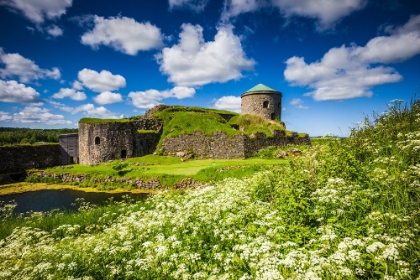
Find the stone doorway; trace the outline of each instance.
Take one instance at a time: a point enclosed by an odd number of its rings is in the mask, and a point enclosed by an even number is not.
[[[127,156],[127,151],[125,150],[121,150],[121,159],[125,159]]]

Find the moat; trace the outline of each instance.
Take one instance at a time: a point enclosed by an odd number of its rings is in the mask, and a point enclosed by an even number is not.
[[[116,201],[122,201],[127,194],[131,198],[137,200],[144,200],[150,194],[142,193],[135,194],[131,193],[116,193],[88,192],[66,189],[62,190],[43,190],[14,194],[4,195],[0,196],[0,201],[5,201],[6,203],[13,200],[18,204],[14,211],[17,214],[33,211],[36,212],[46,212],[55,209],[59,209],[65,211],[72,211],[77,210],[77,205],[75,203],[77,198],[83,198],[85,202],[89,202],[96,205],[103,205],[111,200]]]

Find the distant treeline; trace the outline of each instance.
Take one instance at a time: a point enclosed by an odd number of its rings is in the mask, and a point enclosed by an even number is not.
[[[78,133],[78,129],[71,129],[67,128],[59,129],[40,129],[18,128],[0,127],[0,146],[6,145],[17,144],[33,144],[39,142],[58,143],[59,139],[59,135],[64,134],[74,133]]]

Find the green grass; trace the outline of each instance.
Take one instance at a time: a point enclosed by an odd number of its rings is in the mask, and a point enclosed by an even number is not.
[[[264,133],[268,137],[273,137],[273,130],[279,130],[284,131],[285,129],[282,123],[278,121],[270,121],[256,115],[244,114],[246,115],[238,115],[233,118],[229,121],[229,124],[236,125],[240,127],[241,131],[248,135],[258,133]]]
[[[303,152],[302,157],[290,157],[288,164],[266,165],[269,161],[261,160],[254,165],[238,167],[229,162],[229,167],[209,166],[198,171],[195,176],[218,178],[220,172],[233,177],[238,169],[249,170],[251,175],[239,180],[230,178],[206,187],[190,190],[162,192],[149,198],[146,206],[120,205],[115,215],[106,213],[95,220],[61,222],[48,226],[50,222],[42,217],[36,227],[31,227],[31,221],[21,223],[9,236],[0,241],[0,277],[7,279],[65,279],[72,278],[103,279],[355,279],[419,279],[420,247],[420,105],[393,102],[384,114],[374,116],[353,130],[349,138],[321,140]],[[177,163],[166,157],[161,167],[166,168]],[[132,166],[113,163],[117,172]],[[152,157],[142,166],[153,165],[158,158]],[[7,224],[11,217],[5,217],[1,222]],[[258,166],[263,172],[252,173]]]
[[[217,113],[209,111],[199,112],[201,111],[174,111],[167,109],[155,113],[156,116],[162,119],[164,123],[162,135],[158,147],[162,144],[164,139],[168,137],[176,137],[182,134],[189,135],[187,134],[192,134],[196,131],[200,131],[207,135],[212,135],[215,131],[220,131],[232,136],[237,134],[241,134],[241,132],[234,129],[226,122],[226,120]]]
[[[287,164],[288,160],[282,160],[270,158],[230,159],[223,160],[215,159],[193,160],[182,161],[177,157],[152,155],[148,155],[143,157],[133,158],[123,161],[118,160],[101,164],[88,166],[75,164],[62,167],[54,167],[45,169],[46,172],[58,174],[67,173],[75,175],[87,175],[91,180],[78,185],[85,187],[97,187],[105,190],[109,190],[115,188],[125,188],[130,189],[132,186],[117,183],[108,185],[95,183],[95,179],[114,178],[130,178],[134,179],[138,178],[145,181],[153,179],[158,179],[165,187],[172,187],[177,183],[184,179],[188,178],[205,183],[229,177],[240,178],[254,173],[259,170],[264,166]],[[26,180],[29,182],[59,183],[59,180],[50,177],[39,179],[35,176],[31,176]],[[215,176],[213,174],[216,169],[220,173]]]

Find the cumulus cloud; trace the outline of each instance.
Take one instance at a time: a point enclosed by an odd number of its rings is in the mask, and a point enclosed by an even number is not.
[[[209,0],[169,0],[169,7],[170,9],[177,8],[184,8],[192,10],[196,12],[200,12],[203,11]]]
[[[71,107],[61,103],[53,101],[49,101],[49,102],[53,107],[72,114],[76,114],[80,112],[89,117],[108,118],[118,118],[116,114],[110,111],[104,107],[103,106],[95,107],[94,104],[89,103],[87,104],[81,105],[77,107]]]
[[[52,70],[43,69],[36,65],[32,60],[25,58],[19,54],[15,53],[12,54],[8,53],[4,53],[3,49],[0,47],[0,63],[5,64],[5,68],[0,68],[0,77],[4,79],[10,77],[19,77],[21,82],[29,82],[32,80],[44,79],[49,78],[58,80],[61,76],[59,69],[54,67]]]
[[[13,119],[10,115],[9,113],[2,111],[0,111],[0,121],[11,121]]]
[[[225,4],[221,19],[225,21],[244,13],[257,11],[263,8],[277,8],[285,18],[289,18],[296,16],[308,17],[317,20],[319,30],[324,30],[334,27],[335,23],[352,13],[365,7],[367,3],[367,0],[352,0],[336,1],[314,0],[225,0]]]
[[[53,19],[57,18],[66,13],[66,9],[72,6],[72,0],[35,0],[37,1],[29,0],[1,0],[0,5],[8,6],[9,7],[16,11],[22,12],[25,17],[31,21],[35,23],[43,23],[47,19]]]
[[[71,124],[72,122],[65,119],[64,115],[58,115],[50,113],[48,109],[34,106],[28,106],[21,111],[17,113],[13,114],[11,121],[18,123],[38,123],[50,125],[65,124]]]
[[[379,36],[372,39],[363,47],[352,45],[348,47],[344,46],[330,49],[321,60],[308,64],[305,62],[303,57],[291,57],[286,62],[287,66],[284,72],[285,79],[293,85],[306,86],[315,90],[306,94],[317,100],[340,100],[358,97],[368,97],[372,96],[371,88],[377,85],[402,81],[402,76],[393,68],[383,64],[402,62],[420,53],[420,29],[414,29],[410,27],[416,22],[420,20],[420,15],[413,17],[403,26],[394,28],[392,34],[388,36]]]
[[[199,86],[214,82],[226,82],[233,79],[238,79],[242,77],[242,71],[252,71],[256,61],[252,59],[248,59],[242,48],[241,42],[239,37],[234,35],[232,31],[233,27],[229,25],[219,27],[213,41],[208,42],[204,42],[203,33],[203,29],[200,25],[183,24],[181,32],[179,36],[179,43],[169,48],[164,48],[160,54],[156,55],[157,62],[160,64],[160,71],[169,76],[168,81],[172,82],[179,86]]]
[[[34,89],[32,87],[28,87],[13,80],[7,81],[0,80],[0,101],[5,102],[31,103],[38,102],[40,101],[40,96],[38,92]]]
[[[304,102],[301,99],[297,98],[295,98],[291,100],[290,104],[299,109],[307,109],[310,107],[304,106],[303,105]]]
[[[159,104],[159,100],[160,101],[167,98],[174,98],[181,99],[186,98],[193,97],[195,93],[195,89],[186,87],[178,87],[178,86],[168,90],[160,91],[153,89],[148,90],[144,91],[130,92],[128,96],[131,100],[134,106],[138,108],[151,108]]]
[[[159,48],[163,45],[163,37],[160,31],[160,29],[148,22],[144,23],[140,23],[131,18],[125,17],[111,17],[107,19],[97,16],[92,17],[94,24],[94,28],[82,35],[81,40],[82,43],[96,49],[101,45],[109,46],[116,50],[129,55],[136,55],[138,51],[144,51]]]
[[[51,25],[46,28],[47,33],[54,37],[57,37],[62,35],[63,34],[63,30],[59,27],[56,25]]]
[[[222,110],[226,110],[235,112],[240,113],[241,113],[241,98],[236,96],[224,96],[214,101],[214,108]]]
[[[98,92],[110,91],[125,87],[126,85],[126,81],[124,77],[120,75],[114,75],[110,72],[106,70],[103,70],[99,73],[95,71],[90,69],[85,68],[78,72],[78,78],[82,84],[93,91]],[[76,86],[80,86],[77,83]]]
[[[120,102],[122,102],[122,98],[121,94],[117,93],[115,93],[108,91],[107,91],[100,93],[100,94],[93,98],[95,102],[102,105],[106,104],[110,104]]]
[[[83,86],[81,82],[76,80],[76,81],[73,82],[72,87],[77,90],[83,90]]]
[[[84,92],[76,91],[75,89],[65,88],[61,88],[58,92],[52,95],[52,98],[58,99],[62,99],[68,97],[72,99],[72,100],[81,101],[86,99],[87,97],[85,93]]]

